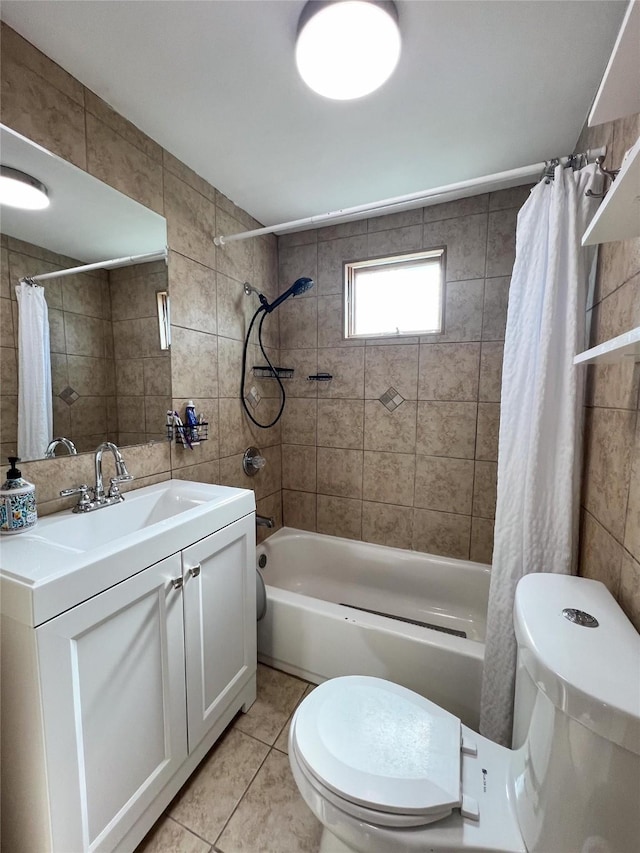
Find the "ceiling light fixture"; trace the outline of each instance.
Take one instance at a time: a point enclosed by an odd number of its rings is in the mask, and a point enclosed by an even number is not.
[[[309,0],[303,9],[299,20],[296,50],[296,63],[301,77],[310,88],[327,98],[345,100],[359,98],[376,90],[390,77],[399,59],[401,44],[396,5],[388,0]]]
[[[36,210],[46,208],[50,203],[46,186],[36,179],[29,175],[16,169],[2,165],[0,169],[0,204],[21,209]]]

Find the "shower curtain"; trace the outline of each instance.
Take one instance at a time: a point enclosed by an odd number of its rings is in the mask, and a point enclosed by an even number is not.
[[[552,180],[539,182],[518,215],[516,235],[516,255],[509,297],[502,380],[495,532],[482,691],[480,732],[504,746],[511,744],[516,655],[512,613],[517,580],[531,572],[570,573],[575,570],[581,455],[583,392],[583,368],[572,365],[574,355],[584,349],[587,280],[594,253],[581,248],[581,237],[597,203],[584,192],[599,181],[594,164],[575,172],[559,165]]]
[[[18,362],[19,366],[18,414],[18,456],[23,460],[42,458],[53,435],[50,345],[48,311],[43,287],[22,282],[15,287],[19,310]]]

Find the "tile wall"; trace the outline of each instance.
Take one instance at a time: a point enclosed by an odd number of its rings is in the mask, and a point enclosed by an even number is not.
[[[279,241],[279,277],[281,291],[300,276],[311,276],[317,285],[305,295],[287,301],[280,309],[281,364],[295,369],[294,379],[287,383],[288,400],[282,427],[283,518],[286,525],[393,546],[488,562],[492,554],[502,356],[509,285],[514,258],[516,213],[529,194],[527,186],[409,211],[281,237]],[[343,340],[343,262],[446,246],[446,293],[444,334],[401,339]],[[391,413],[379,399],[392,386],[405,400]],[[330,372],[334,378],[325,384],[305,379],[317,372]]]
[[[260,224],[120,115],[68,73],[2,23],[1,30],[1,122],[163,216],[167,219],[169,253],[168,279],[171,302],[172,336],[170,371],[172,406],[181,410],[191,397],[210,423],[209,440],[191,451],[162,442],[128,447],[124,454],[130,471],[137,477],[130,487],[140,487],[172,476],[255,487],[259,511],[281,520],[280,463],[280,427],[264,431],[249,426],[238,401],[241,344],[255,300],[244,296],[242,283],[248,279],[271,297],[277,292],[277,239],[269,236],[217,250],[212,240],[217,233],[234,233]],[[86,454],[74,458],[29,463],[22,466],[23,474],[36,483],[40,514],[46,514],[72,504],[74,499],[59,499],[58,490],[93,480],[93,456]],[[239,468],[243,449],[257,443],[268,460],[268,466],[250,481]],[[258,407],[264,423],[276,406],[273,389],[266,389]],[[273,351],[278,345],[278,317],[273,315],[265,339]],[[157,407],[163,407],[167,396],[164,383],[160,394],[153,384],[144,398],[162,398]],[[139,380],[123,377],[121,388],[140,390]],[[133,423],[121,423],[123,433],[134,434]],[[117,322],[143,318],[122,316]],[[2,246],[3,264],[8,253]],[[8,324],[5,311],[1,321]]]
[[[580,574],[604,582],[617,599],[635,625],[640,631],[640,418],[639,413],[640,363],[625,358],[619,364],[588,367],[581,523]],[[594,346],[640,325],[640,238],[626,241],[606,243],[600,247],[597,279],[593,302],[588,312],[591,340],[589,345]],[[624,153],[640,136],[640,114],[584,130],[577,145],[577,151],[606,145],[608,168],[619,168]]]

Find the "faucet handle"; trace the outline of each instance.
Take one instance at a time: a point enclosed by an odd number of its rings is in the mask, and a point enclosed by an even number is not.
[[[127,473],[125,474],[110,478],[110,488],[108,493],[108,497],[113,498],[122,497],[119,488],[118,483],[126,481],[130,481],[134,479],[132,475]]]
[[[80,498],[77,506],[85,506],[90,503],[90,500],[88,494],[90,487],[86,484],[78,485],[80,486],[62,490],[59,493],[61,497],[68,497],[76,494],[80,494]]]

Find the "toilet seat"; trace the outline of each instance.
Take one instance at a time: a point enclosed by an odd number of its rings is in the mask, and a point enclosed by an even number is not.
[[[404,827],[419,826],[440,820],[462,805],[461,774],[461,724],[458,718],[426,699],[401,686],[377,678],[362,676],[348,676],[324,682],[305,699],[294,716],[290,737],[291,750],[302,772],[319,793],[343,811],[359,819],[382,826]]]

